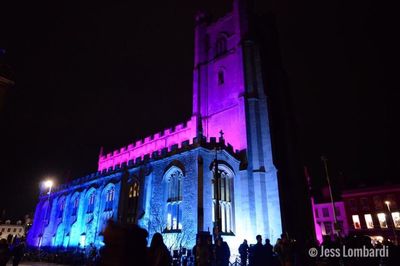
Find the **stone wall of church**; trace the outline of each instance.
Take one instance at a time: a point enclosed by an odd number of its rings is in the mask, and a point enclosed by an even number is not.
[[[93,243],[97,245],[101,245],[103,239],[101,233],[108,219],[116,219],[120,192],[121,180],[121,172],[99,177],[89,181],[80,183],[75,185],[69,184],[63,188],[59,188],[49,194],[43,191],[36,209],[33,224],[28,235],[28,243],[30,246],[43,247],[69,247],[84,246]],[[113,192],[112,200],[108,193],[111,189]],[[107,204],[107,197],[110,197],[111,203]],[[93,201],[89,208],[91,197]]]

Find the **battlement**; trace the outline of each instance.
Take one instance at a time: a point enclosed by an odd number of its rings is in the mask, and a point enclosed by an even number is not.
[[[165,129],[161,132],[156,133],[152,135],[136,141],[126,146],[120,148],[104,155],[100,155],[98,163],[98,171],[102,171],[106,169],[112,168],[117,165],[127,164],[131,160],[135,161],[139,158],[143,158],[146,154],[152,154],[165,148],[169,151],[174,148],[175,145],[182,146],[182,142],[193,139],[196,135],[196,118],[193,116],[190,120],[185,123],[181,123],[173,127]]]
[[[190,150],[197,147],[203,147],[207,149],[212,150],[216,148],[224,150],[240,161],[242,157],[240,150],[234,150],[233,146],[226,143],[224,139],[212,137],[208,139],[203,136],[202,138],[194,137],[194,138],[185,140],[178,144],[174,144],[168,148],[163,148],[141,156],[129,160],[120,164],[114,164],[109,167],[87,175],[82,177],[76,178],[69,182],[55,186],[52,190],[52,195],[54,196],[67,190],[76,188],[78,186],[98,179],[104,177],[110,176],[117,173],[119,175],[123,173],[122,169],[126,169],[138,167],[149,162],[156,161],[178,153]],[[41,190],[41,197],[48,197],[47,190]]]

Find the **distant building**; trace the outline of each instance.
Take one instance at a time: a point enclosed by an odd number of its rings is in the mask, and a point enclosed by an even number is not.
[[[17,221],[17,223],[15,224],[11,224],[10,220],[6,220],[4,224],[0,224],[0,239],[8,239],[17,237],[18,238],[25,237],[25,226],[21,221]]]
[[[323,236],[327,235],[333,237],[336,233],[336,228],[340,236],[347,236],[349,232],[349,225],[347,219],[344,203],[343,201],[338,201],[334,203],[337,226],[335,229],[334,224],[334,220],[335,222],[333,209],[331,203],[317,203],[313,206],[315,222],[315,231],[317,239],[322,244]]]
[[[383,239],[389,239],[393,241],[400,239],[400,185],[389,185],[391,186],[373,187],[343,191],[342,196],[346,210],[348,222],[350,225],[350,233],[367,235],[375,240],[380,241]]]
[[[257,234],[274,242],[282,233],[281,207],[278,187],[277,170],[273,162],[267,103],[258,46],[256,39],[249,39],[249,26],[245,0],[234,0],[232,9],[222,17],[212,21],[204,12],[196,16],[193,80],[193,110],[189,120],[106,154],[101,153],[98,159],[98,168],[95,173],[54,188],[49,196],[43,189],[36,208],[33,224],[28,236],[29,245],[39,247],[84,247],[93,242],[97,247],[103,244],[102,232],[108,219],[130,224],[137,223],[149,231],[150,239],[155,232],[162,232],[168,247],[194,247],[196,232],[213,230],[216,214],[220,216],[219,231],[234,251],[244,239],[254,242]],[[216,170],[220,176],[216,183],[215,174]]]

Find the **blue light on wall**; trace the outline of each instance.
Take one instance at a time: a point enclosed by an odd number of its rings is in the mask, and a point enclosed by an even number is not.
[[[56,191],[49,195],[42,195],[36,209],[33,224],[28,234],[27,241],[29,246],[38,247],[61,248],[59,247],[68,248],[84,247],[92,243],[98,246],[103,245],[102,231],[108,219],[116,219],[117,215],[120,190],[120,184],[121,174],[99,178],[91,182],[83,182],[76,186],[67,189]]]

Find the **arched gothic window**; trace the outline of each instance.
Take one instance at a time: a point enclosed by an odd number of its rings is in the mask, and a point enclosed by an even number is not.
[[[169,171],[166,173],[168,173],[166,177],[168,190],[168,197],[167,201],[170,202],[174,202],[183,200],[182,199],[181,191],[182,189],[182,185],[181,180],[183,175],[181,170],[177,167],[173,167],[173,171]]]
[[[217,203],[216,201],[217,195],[219,199],[219,211],[221,226],[220,231],[223,233],[232,233],[232,201],[233,193],[232,195],[233,183],[233,172],[226,167],[222,166],[219,169],[220,176],[218,179],[218,188],[219,194],[218,196],[215,187],[215,183],[214,172],[213,170],[212,189],[213,200],[212,213],[212,217],[213,223],[215,220],[215,210]]]
[[[75,217],[77,216],[77,213],[79,205],[79,195],[76,195],[72,200],[72,211],[71,215]]]
[[[175,166],[173,166],[166,172],[165,177],[167,189],[167,222],[166,231],[174,231],[182,229],[182,213],[181,209],[182,193],[182,179],[183,175],[182,170]]]
[[[57,209],[57,219],[62,219],[64,211],[65,205],[65,198],[63,197],[64,198],[60,198],[59,201]]]
[[[128,197],[131,198],[135,198],[139,197],[139,184],[138,182],[134,182],[130,187],[129,189],[129,193]]]
[[[106,193],[105,210],[106,211],[111,211],[113,209],[113,205],[115,193],[115,190],[113,186],[112,188],[108,189]]]
[[[138,206],[139,200],[140,186],[138,181],[134,181],[129,187],[128,200],[128,218],[127,222],[129,223],[133,223],[136,221],[138,213]]]
[[[224,36],[220,36],[217,40],[216,45],[216,56],[218,56],[226,53],[227,51],[227,41],[225,37]]]
[[[181,206],[180,202],[168,202],[167,205],[167,225],[166,230],[168,231],[172,231],[181,230],[182,228],[182,215]]]
[[[95,192],[93,192],[89,195],[88,200],[87,209],[87,213],[93,213],[94,209],[95,201]]]

